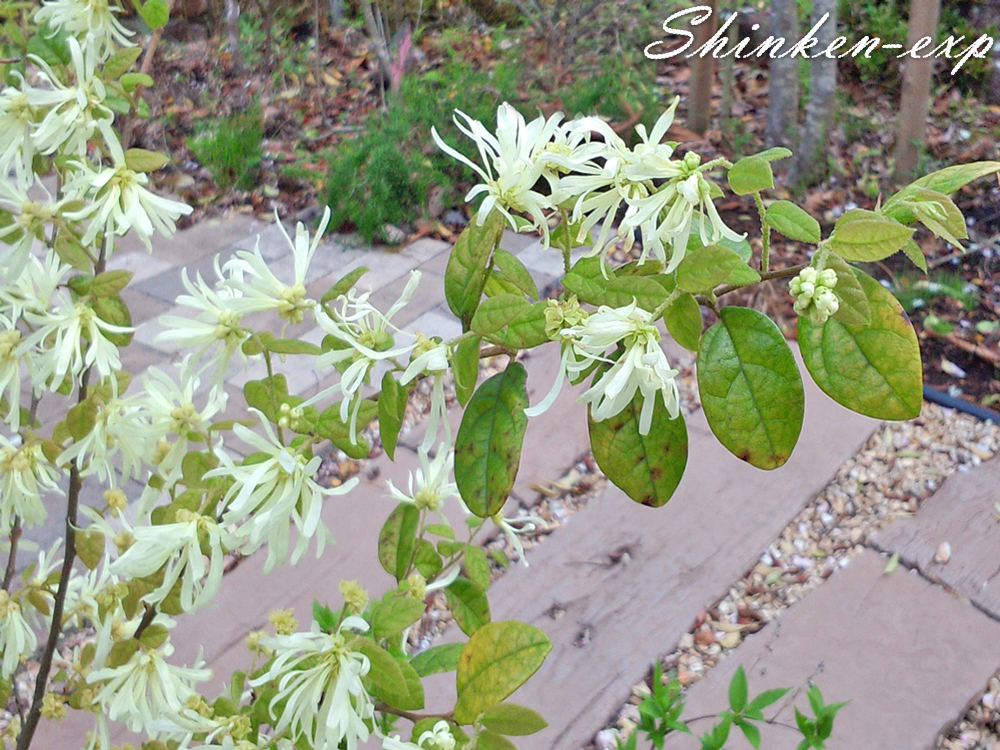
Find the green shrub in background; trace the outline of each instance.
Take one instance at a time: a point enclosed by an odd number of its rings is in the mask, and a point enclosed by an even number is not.
[[[499,64],[490,72],[471,70],[467,64],[456,58],[443,66],[418,75],[406,76],[384,112],[375,112],[369,117],[364,131],[358,138],[346,141],[329,155],[325,200],[332,210],[331,227],[353,225],[362,237],[370,242],[382,239],[382,227],[411,220],[422,213],[428,189],[436,184],[444,187],[448,200],[458,203],[462,198],[456,194],[456,183],[462,178],[460,166],[434,147],[428,135],[433,125],[447,138],[457,140],[459,135],[451,120],[452,111],[457,108],[475,118],[489,122],[498,104],[516,96],[519,71],[517,65]]]
[[[521,102],[555,103],[568,117],[601,113],[615,122],[624,122],[641,112],[641,121],[650,127],[662,110],[661,95],[654,87],[655,68],[617,58],[590,74],[578,76],[574,83],[550,93],[533,90],[530,75],[512,56],[489,71],[474,70],[456,52],[446,64],[417,75],[406,75],[385,111],[371,114],[360,137],[345,142],[327,156],[328,170],[324,199],[332,212],[331,227],[353,226],[367,242],[383,240],[383,227],[409,221],[423,214],[428,190],[435,185],[444,188],[445,205],[462,203],[462,185],[469,177],[456,162],[435,147],[428,136],[433,125],[447,142],[459,142],[463,139],[451,119],[455,108],[484,123],[494,123],[498,104],[507,101],[515,103],[533,117],[532,106],[523,106]]]
[[[220,120],[187,142],[197,160],[210,171],[217,185],[224,190],[234,186],[241,190],[250,190],[255,186],[262,157],[261,141],[263,136],[263,124],[259,107],[254,105],[244,112],[236,113]]]

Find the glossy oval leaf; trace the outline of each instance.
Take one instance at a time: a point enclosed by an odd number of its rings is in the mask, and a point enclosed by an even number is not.
[[[445,294],[449,309],[463,321],[463,329],[467,330],[481,297],[488,273],[491,254],[498,245],[505,225],[503,215],[494,210],[480,227],[474,219],[459,237],[451,251],[445,273]]]
[[[664,314],[663,318],[669,334],[681,346],[691,351],[698,351],[703,327],[703,322],[699,305],[692,294],[684,293],[673,302]]]
[[[839,300],[839,307],[834,316],[837,320],[850,325],[866,325],[870,322],[871,312],[867,296],[849,264],[835,254],[829,253],[825,259],[825,267],[834,270],[837,275],[837,282],[834,291]]]
[[[383,569],[400,581],[406,576],[415,551],[416,543],[416,535],[419,523],[419,512],[411,503],[400,503],[389,516],[380,531],[378,543],[378,556]]]
[[[485,592],[477,585],[467,578],[459,577],[445,588],[446,599],[456,622],[461,630],[467,635],[472,635],[484,625],[490,621],[490,608]]]
[[[432,674],[456,670],[464,643],[448,643],[431,647],[414,656],[411,661],[411,665],[422,678]]]
[[[383,376],[377,405],[378,409],[379,435],[386,455],[392,460],[405,413],[408,389],[397,382],[391,372],[386,372]]]
[[[770,225],[781,234],[793,240],[815,244],[820,242],[821,234],[819,222],[804,210],[792,202],[785,200],[779,200],[770,205],[766,212],[765,217]]]
[[[758,468],[771,469],[781,466],[788,460],[800,434],[804,412],[804,393],[800,375],[792,353],[776,324],[766,316],[750,308],[727,307],[720,310],[720,320],[703,335],[697,362],[698,387],[706,418],[715,436],[733,454]]]
[[[688,292],[701,292],[709,290],[726,280],[735,267],[741,263],[741,258],[736,252],[720,245],[709,245],[686,255],[679,265],[676,272],[677,287]]]
[[[857,269],[853,269],[867,297],[871,311],[871,321],[867,326],[847,325],[832,317],[819,327],[804,317],[798,320],[798,337],[803,358],[812,378],[823,391],[837,402],[854,411],[877,419],[904,420],[919,416],[922,400],[922,368],[918,341],[906,313],[895,297],[877,281]]]
[[[639,434],[639,418],[643,404],[642,394],[638,392],[632,402],[620,414],[599,422],[593,420],[588,410],[590,442],[595,460],[607,477],[633,500],[649,507],[660,507],[668,501],[678,486],[686,466],[688,442],[686,426],[682,414],[671,420],[660,396],[656,396],[651,426],[648,435]]]
[[[856,209],[846,213],[837,221],[834,231],[829,240],[830,248],[847,261],[874,262],[885,258],[902,249],[913,234],[913,230],[891,219],[871,211]]]
[[[458,723],[467,724],[474,722],[478,716],[508,697],[537,671],[552,648],[551,642],[544,632],[528,624],[516,621],[500,621],[486,624],[472,636],[462,651],[456,672],[457,700],[454,711],[454,718]]]
[[[731,189],[738,195],[745,195],[762,191],[773,187],[773,174],[769,161],[759,156],[749,156],[741,159],[735,163],[729,172],[728,179]]]
[[[547,722],[535,711],[527,707],[512,703],[501,703],[490,708],[483,714],[483,725],[488,729],[499,734],[509,736],[525,736],[536,733],[547,727]]]
[[[471,512],[482,518],[487,518],[500,510],[507,499],[516,478],[527,420],[523,410],[529,406],[526,385],[527,373],[521,364],[513,363],[504,370],[485,381],[473,395],[465,410],[455,443],[455,480],[462,498]]]

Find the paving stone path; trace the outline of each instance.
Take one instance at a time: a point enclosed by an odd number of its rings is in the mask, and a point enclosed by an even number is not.
[[[700,613],[756,563],[761,552],[863,444],[880,423],[845,411],[806,381],[806,425],[789,465],[775,472],[761,472],[732,457],[712,436],[700,412],[688,419],[691,461],[676,495],[666,507],[655,511],[633,503],[611,485],[530,553],[530,568],[517,566],[496,582],[490,593],[493,619],[519,618],[548,632],[554,650],[536,677],[511,698],[541,710],[551,726],[516,743],[521,750],[575,750],[589,742],[659,655],[670,651]],[[689,692],[689,716],[720,710],[731,672],[744,663],[754,691],[780,685],[802,689],[814,679],[829,700],[853,700],[842,712],[831,748],[926,749],[940,730],[957,717],[1000,666],[1000,528],[992,506],[1000,497],[1000,460],[995,459],[968,473],[954,475],[914,518],[896,521],[874,539],[876,549],[899,553],[903,565],[892,575],[884,575],[885,560],[869,550],[778,619],[751,637]],[[248,666],[244,635],[265,625],[272,609],[293,608],[301,623],[309,621],[313,598],[337,600],[337,581],[353,577],[375,593],[392,584],[375,558],[378,529],[394,503],[386,497],[385,480],[401,483],[415,465],[422,426],[401,437],[395,464],[382,455],[367,465],[353,494],[328,500],[323,513],[338,542],[323,555],[264,575],[262,555],[251,556],[227,575],[216,601],[194,618],[180,618],[173,636],[177,662],[191,662],[199,652],[216,673],[216,687],[225,675]],[[171,361],[179,355],[172,347],[155,342],[158,315],[176,312],[180,268],[210,274],[215,254],[225,257],[257,242],[280,276],[289,273],[288,247],[276,228],[248,218],[200,225],[179,234],[150,258],[140,248],[117,255],[111,265],[136,271],[136,281],[126,294],[139,329],[126,361],[130,368]],[[459,328],[444,304],[443,279],[449,245],[425,238],[394,254],[328,243],[319,252],[308,290],[321,294],[336,278],[363,264],[375,303],[384,308],[398,296],[412,268],[425,274],[418,295],[396,322],[408,330],[451,337]],[[513,499],[529,506],[536,494],[531,486],[559,478],[587,448],[586,413],[567,390],[548,414],[530,423]],[[520,256],[542,288],[560,273],[560,258],[522,237],[508,235],[503,244]],[[555,347],[546,347],[526,360],[533,403],[548,389],[557,364]],[[38,747],[76,747],[87,725],[72,715],[59,724],[43,723]],[[453,676],[438,675],[427,680],[428,710],[444,709],[454,694]],[[292,389],[314,390],[327,384],[310,370],[283,365]],[[232,370],[225,383],[232,396],[262,372]],[[767,737],[768,749],[794,748],[791,731],[777,730]],[[932,561],[943,540],[954,550],[947,566]],[[309,341],[321,338],[315,328],[294,333]],[[775,707],[777,717],[787,720],[792,709],[785,703]],[[671,740],[671,748],[695,747],[687,737]]]

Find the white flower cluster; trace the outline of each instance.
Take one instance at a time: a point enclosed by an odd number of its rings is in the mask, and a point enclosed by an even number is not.
[[[589,389],[580,396],[580,401],[591,405],[591,415],[597,421],[602,421],[621,413],[640,393],[643,399],[639,419],[639,433],[645,435],[650,431],[656,398],[660,396],[671,420],[679,415],[679,391],[676,383],[677,369],[672,369],[660,345],[660,331],[653,322],[652,314],[633,303],[625,307],[613,308],[603,306],[591,314],[582,310],[574,298],[566,302],[550,301],[547,313],[547,331],[551,339],[562,342],[562,358],[555,382],[547,395],[537,405],[525,411],[530,418],[542,414],[554,403],[566,378],[575,378],[584,374],[595,365],[604,366]],[[620,349],[619,353],[610,352],[611,348]]]
[[[837,283],[837,274],[832,268],[819,271],[812,267],[806,267],[791,281],[789,288],[794,301],[793,307],[798,316],[808,316],[814,324],[821,325],[839,310],[839,299],[833,290]]]
[[[531,229],[542,233],[547,245],[549,240],[548,214],[560,209],[568,214],[583,236],[600,225],[594,252],[601,252],[618,237],[631,243],[637,231],[641,232],[644,259],[650,255],[662,261],[671,273],[685,256],[690,236],[697,232],[703,244],[743,238],[725,226],[712,201],[721,195],[721,190],[704,176],[719,162],[702,163],[698,154],[688,152],[682,159],[672,159],[676,143],[661,143],[672,123],[677,98],[649,131],[638,124],[639,143],[631,148],[603,119],[587,117],[562,122],[560,114],[528,122],[507,102],[498,109],[496,134],[460,111],[455,115],[455,125],[476,144],[482,163],[477,164],[444,142],[434,129],[432,134],[440,149],[473,169],[483,182],[469,190],[466,201],[485,194],[477,216],[480,225],[494,208],[502,212],[514,230]],[[614,237],[611,232],[621,208],[625,210]],[[549,185],[547,194],[537,191],[542,179]],[[514,211],[529,215],[530,222],[513,215]]]

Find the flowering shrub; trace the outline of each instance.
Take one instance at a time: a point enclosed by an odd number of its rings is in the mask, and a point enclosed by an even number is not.
[[[57,719],[69,709],[93,713],[96,726],[81,745],[108,750],[110,721],[146,735],[148,750],[353,749],[374,735],[388,749],[510,748],[509,735],[531,734],[546,725],[535,711],[505,701],[541,664],[552,644],[539,629],[516,621],[492,622],[486,595],[491,571],[475,535],[489,520],[524,558],[517,537],[533,520],[507,520],[500,513],[516,477],[527,420],[541,415],[565,386],[585,382],[593,453],[607,476],[637,502],[660,507],[672,496],[688,459],[676,375],[660,345],[660,319],[679,344],[698,352],[698,380],[707,420],[722,443],[737,456],[765,470],[783,465],[794,447],[803,419],[803,388],[792,353],[774,323],[755,310],[721,306],[720,298],[742,286],[791,276],[805,366],[821,388],[847,407],[884,419],[909,419],[920,409],[921,377],[916,338],[895,298],[848,261],[875,261],[901,250],[921,264],[909,225],[918,222],[953,243],[965,236],[964,220],[947,194],[1000,167],[994,163],[955,167],[927,176],[872,211],[850,211],[823,240],[816,220],[786,200],[765,205],[760,193],[772,186],[770,161],[789,155],[778,148],[737,162],[673,156],[676,144],[662,142],[677,101],[631,149],[599,118],[526,120],[507,104],[499,108],[497,132],[459,112],[455,123],[476,145],[478,163],[433,134],[440,147],[480,175],[468,198],[483,197],[476,217],[452,250],[445,277],[445,295],[464,332],[450,341],[403,334],[393,321],[421,282],[414,271],[399,299],[383,313],[357,285],[365,269],[351,272],[314,300],[304,284],[329,214],[312,238],[300,223],[288,241],[294,261],[286,281],[254,249],[215,264],[213,276],[183,277],[190,317],[165,317],[163,336],[187,352],[172,369],[150,368],[134,386],[119,357],[135,331],[121,294],[132,274],[106,268],[120,238],[134,231],[148,248],[154,231],[169,236],[190,208],[149,192],[147,175],[168,160],[128,144],[156,45],[142,55],[106,0],[47,0],[33,17],[42,26],[26,43],[27,65],[10,70],[0,100],[0,190],[0,397],[0,526],[9,546],[0,599],[0,697],[6,702],[22,663],[41,646],[32,699],[3,730],[3,744],[28,749],[41,718]],[[287,612],[272,617],[275,635],[251,634],[247,671],[232,674],[226,693],[210,701],[198,688],[211,675],[203,664],[172,664],[174,619],[204,608],[222,584],[224,555],[266,549],[266,570],[295,562],[333,540],[320,515],[326,497],[351,494],[357,479],[331,489],[317,483],[318,447],[328,441],[352,457],[369,455],[360,429],[377,417],[383,449],[393,457],[408,394],[421,379],[432,380],[432,409],[416,469],[405,486],[387,488],[398,503],[380,532],[378,558],[397,585],[375,600],[351,581],[340,582],[341,605],[315,605],[313,622],[302,630]],[[504,227],[537,232],[565,260],[564,295],[542,301],[525,266],[498,246]],[[406,634],[425,612],[427,593],[443,588],[466,641],[410,654]],[[762,225],[762,259],[752,265],[750,243],[727,227],[713,205],[723,171],[734,193],[754,195]],[[559,346],[562,364],[548,395],[532,407],[517,352],[545,345]],[[339,382],[306,399],[271,368],[275,357],[302,357],[311,368],[339,370]],[[728,718],[703,742],[719,748],[734,725],[750,737],[773,693],[748,703],[745,682],[731,691]],[[53,512],[66,516],[65,536],[17,575],[16,554],[22,535]],[[252,361],[264,361],[269,377],[247,382],[242,393],[254,420],[226,422],[225,374]],[[768,263],[771,230],[818,247],[810,265],[772,272]],[[445,714],[423,714],[422,676],[455,670],[456,704]],[[325,333],[320,346],[250,328],[243,316],[267,310],[287,327],[311,322]],[[679,723],[676,695],[659,692],[646,717],[655,743]],[[805,740],[821,747],[838,706],[826,706],[816,694],[810,701],[817,718],[799,722]],[[610,243],[642,241],[642,259],[614,269],[604,259]],[[454,437],[445,414],[445,377],[450,371],[465,415]],[[444,503],[460,503],[472,518],[462,539],[441,512]],[[147,0],[140,12],[154,30],[167,23],[166,3]],[[61,638],[72,630],[89,636],[53,671]],[[480,358],[501,356],[507,367],[476,387]],[[145,487],[131,508],[122,487],[131,479]],[[41,402],[58,404],[53,425],[38,421]],[[363,395],[378,367],[383,372],[377,399]],[[99,488],[101,503],[81,502],[84,482]],[[392,723],[401,716],[414,724],[408,741]],[[719,320],[703,333],[700,306]],[[253,449],[245,459],[235,450],[237,440]],[[593,248],[572,264],[578,245]],[[54,196],[40,181],[55,176]]]

